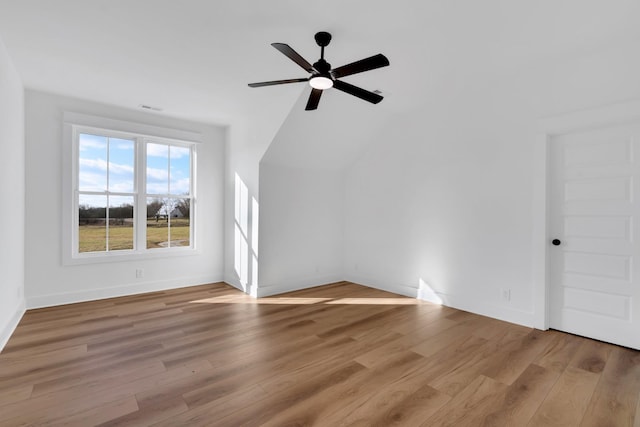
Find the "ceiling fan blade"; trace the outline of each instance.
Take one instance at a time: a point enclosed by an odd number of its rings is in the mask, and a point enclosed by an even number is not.
[[[383,100],[383,96],[363,89],[340,80],[335,80],[333,86],[334,88],[357,97],[366,101],[376,104]]]
[[[314,88],[312,90],[307,103],[305,110],[313,110],[317,109],[323,90]]]
[[[308,72],[310,73],[315,71],[312,65],[307,61],[292,48],[288,45],[283,43],[272,43],[271,45],[300,66]]]
[[[251,83],[247,85],[250,87],[259,87],[275,85],[293,83],[308,81],[308,78],[299,78],[297,79],[289,79],[273,81],[262,82],[256,83]]]
[[[332,74],[337,78],[345,77],[350,75],[383,67],[390,64],[388,59],[382,54],[378,54],[343,66],[342,66],[332,70]]]

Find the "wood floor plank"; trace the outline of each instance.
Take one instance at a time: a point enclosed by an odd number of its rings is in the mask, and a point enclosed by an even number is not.
[[[201,427],[209,427],[213,425],[223,427],[235,427],[239,425],[234,418],[233,414],[240,414],[255,402],[265,401],[267,395],[261,387],[253,385],[246,385],[246,386],[234,392],[232,392],[218,399],[210,401],[206,404],[192,408],[187,411],[158,422],[150,424],[155,427],[173,427],[178,426]],[[250,422],[245,425],[251,425]]]
[[[175,381],[185,377],[194,376],[212,368],[208,362],[199,362],[198,364],[188,365],[154,375],[149,375],[142,377],[141,373],[134,376],[116,377],[105,379],[89,381],[77,386],[41,395],[20,403],[20,405],[7,405],[0,413],[0,425],[3,425],[2,419],[10,426],[19,421],[28,425],[42,423],[52,419],[60,421],[64,415],[71,416],[78,412],[84,412],[102,404],[107,404],[130,397],[134,397],[138,393],[153,389],[163,388]],[[37,407],[40,411],[28,411],[33,406]],[[147,410],[143,405],[142,409]]]
[[[476,327],[473,328],[472,335],[488,340],[492,340],[508,334],[515,337],[523,337],[530,332],[530,328],[528,328],[504,322],[494,319],[478,316],[481,320],[480,324]]]
[[[104,369],[97,369],[93,372],[82,372],[59,376],[49,380],[35,383],[32,395],[34,397],[56,392],[92,382],[99,382],[102,384],[106,381],[111,381],[115,378],[115,383],[120,384],[124,379],[131,381],[166,372],[166,367],[159,361],[154,359],[133,365],[127,364],[120,366],[115,366]]]
[[[408,340],[406,336],[399,336],[385,344],[372,349],[372,350],[356,357],[355,360],[368,368],[373,368],[378,365],[382,364],[395,357],[408,351],[414,344],[412,341]]]
[[[370,404],[362,405],[355,411],[344,418],[345,424],[327,424],[331,425],[350,425],[385,427],[390,426],[410,426],[419,425],[424,420],[430,417],[450,401],[451,397],[434,389],[428,385],[423,385],[408,392],[406,388],[401,392],[388,393],[384,392],[377,395],[380,399],[373,400]]]
[[[420,424],[422,426],[437,427],[452,426],[480,426],[490,409],[503,399],[507,386],[488,377],[481,375],[476,378],[470,383],[458,394],[433,415]],[[461,412],[460,408],[465,408]]]
[[[258,426],[262,425],[367,426],[512,426],[583,425],[640,427],[640,352],[552,330],[544,332],[346,282],[337,283],[271,297],[254,299],[223,283],[206,285],[27,311],[0,356],[0,426],[34,425],[175,426]]]
[[[541,405],[528,425],[531,426],[555,426],[562,427],[579,425],[583,418],[587,409],[597,383],[600,378],[600,374],[586,371],[575,367],[569,366],[562,374]]]
[[[584,340],[576,336],[556,331],[547,331],[546,333],[552,338],[543,351],[534,359],[533,363],[544,368],[555,370],[560,373],[564,371],[574,357],[577,350],[582,344]]]
[[[143,407],[136,406],[136,409],[127,411],[120,414],[112,414],[110,418],[95,424],[101,427],[130,426],[145,426],[157,423],[167,419],[187,412],[189,408],[182,398],[178,398],[164,400],[161,404],[141,406]]]
[[[138,407],[135,398],[128,397],[123,399],[107,403],[98,407],[81,412],[70,417],[65,417],[64,420],[54,419],[48,420],[41,425],[46,426],[57,426],[63,424],[66,426],[74,426],[81,427],[98,425],[102,423],[125,415],[137,411]]]
[[[70,364],[86,356],[87,352],[87,345],[83,344],[46,352],[31,354],[25,354],[17,355],[10,353],[3,355],[3,362],[0,366],[0,377],[4,380],[18,376],[24,379],[24,375],[32,371],[34,366],[38,366],[39,372],[49,369],[52,369],[63,364]]]
[[[3,352],[12,353],[16,353],[26,349],[30,353],[35,347],[39,353],[87,344],[88,339],[93,336],[101,336],[106,338],[108,336],[120,336],[133,328],[133,324],[119,321],[115,324],[111,325],[99,325],[95,327],[81,328],[66,328],[64,332],[56,332],[46,331],[19,339],[13,340],[13,336],[9,341]]]
[[[340,403],[339,408],[332,408],[331,413],[322,418],[322,424],[331,425],[349,425],[376,426],[399,425],[417,425],[423,420],[432,415],[451,399],[451,397],[434,389],[427,384],[429,376],[429,365],[425,358],[413,371],[398,375],[382,387],[373,388],[367,392],[356,395],[346,404]]]
[[[171,395],[182,396],[190,408],[204,405],[243,388],[248,384],[255,384],[276,377],[281,381],[287,381],[286,375],[292,372],[299,372],[303,367],[308,368],[309,359],[306,358],[307,354],[301,352],[297,354],[289,348],[282,351],[288,355],[274,358],[271,362],[264,360],[262,355],[255,353],[250,357],[239,357],[234,361],[223,365],[225,369],[218,369],[207,376],[201,381],[185,380],[181,387],[174,386],[169,390],[163,390],[160,394],[161,398]],[[144,401],[157,399],[159,393],[152,392],[139,395],[139,399]],[[322,352],[321,345],[315,344],[308,349],[313,352]],[[324,368],[330,363],[335,363],[335,360],[330,359],[323,364]],[[318,363],[320,364],[325,358],[319,356]],[[309,368],[304,373],[309,374]],[[341,337],[336,340],[345,340]]]
[[[426,364],[420,370],[420,374],[427,380],[430,385],[439,377],[455,372],[475,360],[475,355],[487,344],[487,340],[471,336],[466,339],[455,343],[433,354],[426,357]]]
[[[0,410],[3,405],[7,405],[21,401],[27,400],[31,397],[33,389],[33,385],[29,384],[21,387],[15,387],[4,391],[0,391]]]
[[[638,419],[637,408],[640,395],[640,354],[636,351],[597,342],[600,352],[586,357],[587,368],[595,367],[601,371],[602,375],[583,419],[582,426],[633,426],[634,418]],[[609,363],[602,363],[602,354],[607,354],[611,352],[611,359]]]
[[[448,328],[435,334],[427,341],[416,345],[412,347],[412,351],[416,352],[426,357],[432,356],[433,355],[444,349],[459,345],[472,336],[473,325],[466,323],[462,323],[452,328]],[[482,342],[486,342],[486,340],[479,338]]]
[[[441,343],[440,347],[435,346],[430,339],[437,335],[442,334],[442,338],[449,336],[443,332],[459,323],[444,318],[438,321],[430,322],[419,329],[413,329],[413,333],[405,334],[397,339],[386,344],[373,349],[371,351],[360,356],[356,360],[360,363],[370,368],[378,364],[384,363],[387,359],[410,349],[418,349],[416,352],[426,355],[446,346],[446,341]],[[354,339],[363,338],[367,334],[355,334]],[[394,332],[398,332],[398,328],[389,329]],[[421,344],[429,341],[426,345],[421,347]]]
[[[458,324],[458,322],[452,320],[446,319],[446,316],[455,312],[455,310],[448,307],[430,303],[426,303],[419,306],[415,313],[414,313],[406,319],[397,321],[390,325],[395,331],[407,335],[411,334],[429,324],[435,321],[447,321],[452,325]]]
[[[529,422],[559,377],[560,373],[554,370],[544,368],[532,363],[515,382],[508,387],[503,399],[495,407],[490,409],[482,424],[478,425],[487,426],[511,426],[515,427],[524,426]]]
[[[310,378],[305,381],[300,381],[286,389],[278,392],[267,394],[267,398],[254,402],[246,407],[243,411],[232,414],[228,420],[222,419],[223,424],[227,422],[237,425],[263,425],[267,422],[292,406],[305,401],[327,389],[331,389],[337,385],[348,381],[355,375],[366,368],[356,362],[350,362],[327,370],[321,375]]]
[[[419,354],[407,352],[399,355],[374,369],[365,369],[353,375],[348,382],[344,382],[321,391],[300,402],[285,409],[266,422],[264,426],[301,425],[308,425],[322,423],[331,423],[328,419],[336,410],[353,402],[361,395],[366,395],[372,390],[383,388],[397,377],[402,377],[415,370],[423,359]],[[289,391],[281,390],[288,393]]]
[[[185,412],[189,408],[181,397],[166,396],[152,401],[141,401],[136,398],[138,407],[136,411],[129,412],[117,417],[107,420],[102,424],[109,425],[148,425]],[[135,397],[150,390],[166,389],[170,385],[185,378],[193,378],[205,372],[211,371],[213,367],[207,361],[201,361],[193,364],[189,364],[167,371],[162,374],[142,378],[126,383],[116,379],[112,382],[102,382],[99,387],[107,390],[119,387],[126,387],[131,395]]]
[[[373,347],[384,344],[397,338],[396,333],[389,333],[378,336],[376,340],[368,342],[356,341],[340,346],[340,351],[327,356],[323,358],[315,358],[312,360],[308,360],[298,368],[290,369],[277,375],[271,375],[268,379],[257,383],[268,393],[274,393],[288,388],[292,385],[297,383],[301,378],[320,376],[330,368],[339,364],[355,362],[360,366],[365,366],[358,363],[355,356],[364,352]]]
[[[429,381],[430,386],[452,397],[457,395],[463,389],[474,379],[480,375],[489,362],[487,359],[488,352],[495,351],[490,343],[485,343],[475,351],[470,353],[466,358],[460,360],[456,363],[451,365],[451,369],[446,370]]]
[[[72,398],[65,393],[51,393],[3,406],[0,412],[0,426],[34,425],[53,424],[64,424],[64,420],[69,419],[82,412],[117,401],[124,400],[132,397],[126,389],[112,389],[109,393],[93,394]]]
[[[589,372],[600,373],[604,370],[611,352],[615,347],[613,345],[593,340],[581,340],[581,344],[578,348],[569,365]]]
[[[549,343],[551,339],[549,335],[541,331],[535,329],[520,340],[512,342],[507,345],[499,352],[500,356],[495,357],[490,365],[491,367],[484,371],[484,375],[508,385],[513,383],[526,369],[530,365]]]

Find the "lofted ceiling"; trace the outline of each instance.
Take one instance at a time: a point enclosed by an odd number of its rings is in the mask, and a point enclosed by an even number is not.
[[[0,34],[26,87],[134,109],[143,104],[163,109],[162,114],[206,123],[223,124],[273,108],[273,102],[287,103],[279,107],[290,109],[306,88],[304,83],[255,89],[246,87],[251,82],[307,76],[303,70],[269,45],[273,42],[286,42],[312,63],[320,56],[312,35],[324,29],[334,35],[325,55],[334,67],[381,52],[389,58],[392,66],[349,77],[345,80],[369,90],[380,90],[386,98],[379,106],[397,114],[421,104],[434,88],[457,84],[577,50],[610,44],[639,35],[637,19],[640,15],[640,3],[636,0],[541,0],[533,2],[515,2],[511,0],[402,0],[395,2],[376,0],[325,1],[274,0],[267,2],[240,0],[0,0]],[[337,99],[323,100],[319,107],[341,107]],[[344,94],[330,94],[336,98],[343,95],[345,106],[355,103]]]

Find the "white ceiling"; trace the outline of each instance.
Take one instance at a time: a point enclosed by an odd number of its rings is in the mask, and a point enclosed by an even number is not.
[[[432,88],[510,69],[577,50],[584,50],[639,36],[640,1],[634,0],[539,0],[526,2],[509,0],[378,0],[320,1],[282,0],[260,1],[233,0],[0,0],[0,35],[27,87],[134,109],[142,103],[162,108],[164,114],[201,122],[225,124],[259,110],[272,108],[272,102],[292,102],[304,89],[304,83],[254,89],[246,87],[249,82],[307,76],[303,70],[269,45],[273,42],[288,43],[310,62],[317,60],[320,52],[313,39],[314,32],[325,30],[333,33],[333,40],[325,56],[335,67],[381,52],[389,58],[392,66],[347,78],[352,83],[370,90],[380,89],[386,97],[382,105],[396,113],[420,104]]]

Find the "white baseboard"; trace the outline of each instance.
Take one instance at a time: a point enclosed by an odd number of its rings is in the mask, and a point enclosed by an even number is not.
[[[535,318],[533,312],[515,309],[501,305],[496,305],[479,301],[476,299],[458,295],[446,294],[438,292],[436,293],[443,300],[443,305],[465,311],[524,326],[531,327],[535,327]]]
[[[224,282],[232,286],[240,291],[245,293],[251,296],[256,297],[257,292],[252,285],[247,284],[246,286],[242,284],[237,276],[233,276],[225,275],[224,278]]]
[[[354,283],[373,288],[414,298],[418,298],[418,289],[417,287],[387,282],[389,281],[382,281],[370,278],[366,278],[362,276],[355,276],[351,275],[344,280]]]
[[[224,277],[224,282],[236,288],[241,291],[246,292],[246,291],[237,278],[226,275]]]
[[[417,287],[361,276],[348,275],[344,277],[340,275],[329,276],[290,280],[276,285],[259,287],[257,291],[257,297],[264,297],[323,285],[323,284],[347,281],[365,286],[398,294],[413,298],[418,298],[432,302],[439,297],[443,305],[508,322],[528,327],[536,326],[534,313],[530,311],[519,310],[501,305],[487,303],[463,296],[431,291],[429,295],[423,292]],[[246,292],[237,280],[230,277],[225,277],[226,282],[242,291]]]
[[[40,308],[88,301],[153,292],[219,282],[223,281],[221,273],[220,275],[188,277],[159,281],[151,281],[104,288],[90,289],[76,292],[60,293],[27,297],[26,305],[28,309]]]
[[[2,351],[12,335],[18,325],[24,314],[26,310],[26,306],[24,298],[22,299],[19,304],[15,312],[9,320],[9,321],[0,331],[0,353]]]
[[[463,296],[431,291],[433,296],[437,296],[442,300],[442,304],[449,307],[470,312],[508,322],[530,327],[534,327],[535,324],[534,313],[511,308],[500,305],[491,304]],[[426,300],[433,302],[430,298],[426,298],[417,287],[410,286],[367,278],[351,276],[345,279],[345,280],[366,286],[415,298]]]
[[[268,286],[262,286],[257,289],[257,297],[265,297],[314,287],[332,283],[339,282],[344,280],[342,274],[333,274],[329,275],[317,276],[302,278],[290,279],[277,283],[279,284]]]

